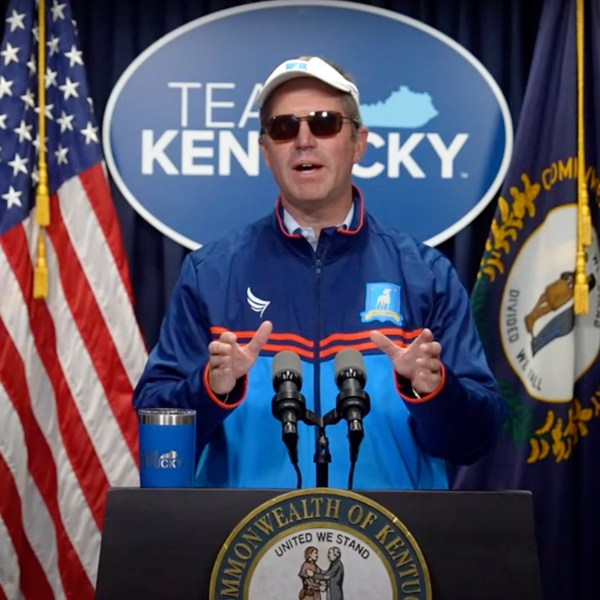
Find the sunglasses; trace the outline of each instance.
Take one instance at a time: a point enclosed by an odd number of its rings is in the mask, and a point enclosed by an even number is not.
[[[263,130],[272,139],[276,141],[281,141],[294,139],[298,135],[301,121],[306,121],[312,134],[318,137],[323,137],[335,135],[341,131],[344,121],[350,121],[359,127],[359,123],[354,119],[347,117],[336,111],[313,111],[309,115],[300,117],[292,114],[286,114],[274,116],[268,119],[263,125]]]

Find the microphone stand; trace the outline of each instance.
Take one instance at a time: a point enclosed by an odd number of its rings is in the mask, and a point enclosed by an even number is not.
[[[314,461],[316,465],[316,487],[324,488],[329,487],[329,465],[332,459],[329,449],[329,441],[326,435],[325,428],[326,424],[338,422],[340,419],[337,415],[337,411],[333,411],[323,418],[307,408],[304,411],[299,415],[299,419],[308,425],[312,425],[318,427],[318,434],[315,454],[314,455]],[[330,417],[334,416],[333,421]],[[329,416],[330,419],[326,421]]]
[[[328,475],[329,465],[331,462],[331,455],[329,449],[329,442],[325,432],[325,428],[322,424],[319,428],[316,451],[314,456],[314,460],[316,464],[316,487],[328,487]]]
[[[329,442],[326,436],[324,427],[323,418],[307,408],[301,417],[302,421],[309,425],[315,425],[318,429],[318,435],[316,451],[314,457],[314,461],[316,465],[316,487],[328,487],[328,469],[331,462],[331,455],[329,451]]]
[[[338,423],[342,418],[337,409],[335,408],[323,416],[320,422],[317,443],[317,447],[314,459],[316,464],[316,477],[317,487],[328,487],[328,472],[331,461],[331,455],[329,449],[329,441],[326,435],[325,426]]]

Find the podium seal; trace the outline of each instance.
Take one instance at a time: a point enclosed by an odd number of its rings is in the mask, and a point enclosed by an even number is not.
[[[431,581],[424,557],[415,539],[402,522],[388,510],[372,500],[354,492],[325,488],[291,491],[278,496],[257,507],[238,524],[225,541],[213,568],[210,585],[210,600],[252,600],[275,599],[338,600],[356,598],[376,598],[380,600],[431,600]]]

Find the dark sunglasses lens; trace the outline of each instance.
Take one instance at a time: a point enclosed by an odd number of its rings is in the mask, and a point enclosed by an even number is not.
[[[340,132],[342,127],[343,121],[342,115],[338,113],[327,112],[323,111],[310,116],[307,120],[312,133],[317,136],[328,136],[336,134]]]
[[[306,120],[313,135],[318,136],[329,136],[334,135],[340,132],[342,127],[344,118],[341,113],[325,111],[319,111],[304,117],[297,117],[294,115],[281,115],[273,117],[268,121],[265,127],[265,131],[273,140],[280,141],[293,139],[298,135],[301,121]]]
[[[299,130],[300,122],[294,115],[280,115],[282,116],[277,116],[270,119],[267,125],[266,130],[269,136],[274,140],[287,140],[297,137]]]

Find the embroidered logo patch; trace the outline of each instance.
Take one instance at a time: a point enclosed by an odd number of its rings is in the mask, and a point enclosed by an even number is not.
[[[373,321],[390,321],[396,324],[402,325],[404,321],[401,311],[401,286],[386,282],[378,282],[376,283],[368,283],[366,287],[365,310],[360,313],[361,321],[365,323]]]

